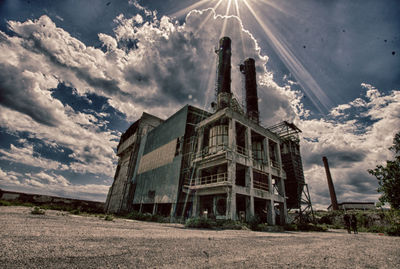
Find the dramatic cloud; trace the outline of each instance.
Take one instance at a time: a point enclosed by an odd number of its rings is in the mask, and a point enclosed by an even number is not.
[[[339,202],[350,201],[376,201],[379,196],[376,191],[378,181],[367,173],[367,169],[371,169],[387,160],[393,157],[388,149],[392,144],[393,137],[400,129],[400,91],[395,90],[386,95],[382,94],[370,84],[361,84],[366,90],[365,97],[357,99],[347,104],[342,104],[331,110],[332,119],[299,120],[298,125],[303,130],[302,151],[306,179],[311,189],[311,195],[317,207],[330,204],[325,172],[323,167],[322,156],[327,156],[329,163]]]

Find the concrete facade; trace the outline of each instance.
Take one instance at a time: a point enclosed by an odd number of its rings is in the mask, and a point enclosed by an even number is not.
[[[279,136],[246,117],[242,111],[228,107],[213,114],[191,106],[185,106],[171,117],[155,126],[148,123],[149,114],[145,114],[139,121],[137,129],[121,142],[118,148],[119,162],[114,182],[110,189],[105,209],[111,213],[121,213],[132,210],[174,217],[204,216],[220,219],[249,220],[256,215],[263,221],[273,225],[286,222],[285,179],[286,175],[282,165],[280,148],[282,143]]]
[[[109,190],[105,205],[105,211],[108,213],[122,213],[132,211],[132,205],[131,201],[135,187],[134,181],[132,179],[134,173],[137,167],[140,146],[144,143],[143,138],[145,138],[148,132],[164,121],[144,112],[140,119],[131,125],[125,133],[121,137],[120,143],[117,148],[117,154],[119,159],[113,183]]]

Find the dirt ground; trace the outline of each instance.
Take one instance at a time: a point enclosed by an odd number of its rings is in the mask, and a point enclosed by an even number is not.
[[[391,237],[365,233],[349,235],[343,230],[320,233],[295,232],[273,233],[228,230],[222,231],[215,231],[192,229],[185,229],[181,224],[162,224],[119,219],[108,221],[91,216],[77,216],[58,211],[47,210],[45,215],[30,215],[31,208],[23,207],[2,207],[0,209],[0,268],[7,268],[211,268],[400,268],[400,237]]]

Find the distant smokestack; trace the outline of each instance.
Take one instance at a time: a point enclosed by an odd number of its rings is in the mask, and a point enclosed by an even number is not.
[[[322,159],[324,163],[326,173],[328,184],[331,200],[332,209],[335,210],[339,210],[335,191],[332,179],[330,172],[328,161],[326,157],[324,156]]]
[[[228,37],[222,37],[219,42],[219,49],[215,51],[218,55],[218,60],[217,95],[217,109],[221,109],[229,106],[231,98],[231,39]]]
[[[258,123],[259,123],[258,97],[257,92],[256,74],[255,63],[255,59],[249,58],[244,61],[244,64],[240,65],[240,70],[245,76],[246,103],[246,110],[248,117]]]

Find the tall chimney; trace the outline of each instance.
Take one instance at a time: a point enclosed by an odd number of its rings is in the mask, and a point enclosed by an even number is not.
[[[339,210],[335,191],[332,179],[330,172],[328,161],[326,157],[324,156],[322,159],[324,163],[326,173],[328,184],[331,200],[332,209],[335,210]]]
[[[255,122],[259,123],[258,97],[257,92],[256,73],[255,64],[255,60],[252,58],[248,58],[243,62],[245,63],[240,65],[240,70],[245,76],[246,103],[246,110],[247,116]]]
[[[231,98],[232,93],[231,92],[231,39],[228,37],[222,37],[219,42],[219,49],[215,51],[218,55],[218,60],[217,91],[217,108],[218,110],[229,106]]]

